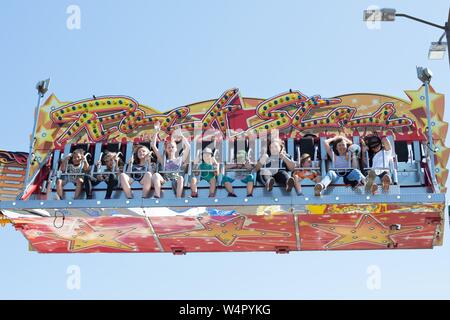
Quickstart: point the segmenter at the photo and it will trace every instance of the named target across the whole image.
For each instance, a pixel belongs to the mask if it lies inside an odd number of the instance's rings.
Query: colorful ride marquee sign
[[[423,86],[417,90],[405,91],[410,101],[384,95],[362,93],[342,95],[330,98],[324,98],[318,95],[308,96],[296,90],[291,90],[268,99],[242,98],[238,89],[234,88],[226,91],[217,99],[200,102],[172,109],[166,112],[161,112],[151,107],[140,104],[133,98],[126,96],[104,96],[72,102],[61,102],[53,93],[40,108],[33,149],[35,160],[29,176],[34,174],[48,154],[55,149],[61,149],[66,143],[126,142],[130,141],[139,142],[153,133],[155,124],[159,123],[161,130],[160,138],[164,138],[178,128],[193,133],[195,129],[207,130],[212,129],[220,131],[225,138],[236,133],[258,133],[277,129],[285,137],[300,137],[305,134],[339,133],[364,135],[373,132],[384,133],[391,131],[398,140],[426,140],[427,119]],[[438,181],[444,186],[448,173],[446,166],[449,153],[445,145],[445,138],[448,128],[448,123],[443,121],[444,95],[435,92],[430,86],[430,97],[434,143],[439,146],[436,156]]]

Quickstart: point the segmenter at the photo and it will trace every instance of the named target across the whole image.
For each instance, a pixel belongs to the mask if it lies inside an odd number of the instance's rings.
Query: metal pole
[[[432,183],[436,187],[437,185],[435,173],[434,152],[434,150],[432,138],[432,126],[430,106],[429,95],[429,81],[424,81],[425,89],[426,107],[427,111],[428,131],[428,139],[430,160],[429,160]]]
[[[423,23],[437,28],[445,30],[445,26],[442,26],[425,20],[415,17],[405,14],[399,13],[394,15],[396,16],[403,17]]]
[[[35,136],[35,132],[39,115],[40,103],[40,101],[43,96],[43,94],[41,94],[38,90],[38,98],[37,105],[35,109],[35,116],[32,134],[30,144],[29,153],[27,161],[27,165],[26,172],[25,181],[24,185],[28,188],[28,184],[30,180],[29,176],[32,158],[33,158],[33,154],[32,153],[34,144]]]

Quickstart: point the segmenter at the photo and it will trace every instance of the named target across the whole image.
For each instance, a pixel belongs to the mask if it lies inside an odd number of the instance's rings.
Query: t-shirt
[[[164,166],[164,171],[179,171],[181,167],[182,162],[182,158],[181,156],[174,159],[166,159]]]
[[[71,182],[75,184],[78,177],[75,175],[72,174],[78,173],[82,174],[82,164],[75,165],[71,163],[69,163],[68,165],[67,163],[67,168],[66,173],[71,174],[73,175],[67,175],[65,179],[66,179],[67,182]]]
[[[388,151],[384,150],[381,150],[372,156],[372,167],[375,168],[389,168],[389,164],[392,159],[392,149]],[[375,173],[378,175],[382,173],[382,172],[387,170],[385,170],[375,169]]]
[[[200,175],[203,179],[204,179],[208,181],[214,177],[214,172],[210,171],[215,169],[213,165],[208,163],[203,162],[199,165]],[[206,171],[201,171],[204,170]]]
[[[144,165],[137,164],[133,164],[132,167],[132,171],[138,173],[133,173],[131,174],[131,178],[135,180],[140,181],[143,177],[146,171],[146,166]]]
[[[174,159],[166,159],[166,160],[164,164],[163,171],[170,171],[163,174],[163,178],[166,180],[176,180],[179,176],[179,172],[181,168],[182,162],[182,158],[181,156]]]

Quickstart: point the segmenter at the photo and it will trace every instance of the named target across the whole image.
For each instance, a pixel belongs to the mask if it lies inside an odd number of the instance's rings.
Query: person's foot
[[[286,190],[287,192],[291,192],[295,182],[293,177],[290,177],[287,181],[286,186]]]
[[[370,193],[369,192],[373,193],[372,190],[373,190],[373,186],[376,176],[376,174],[374,170],[369,170],[369,174],[368,172],[365,188],[366,193]]]
[[[247,197],[253,197],[253,195],[251,194],[247,194]]]
[[[375,183],[373,183],[370,189],[370,193],[373,195],[375,195],[378,191],[378,185]]]
[[[382,188],[384,192],[388,192],[391,184],[392,182],[391,177],[387,174],[383,176],[382,181]]]
[[[274,178],[271,178],[267,181],[266,186],[267,191],[271,192],[273,188],[275,182]]]
[[[216,196],[213,194],[209,194],[209,198],[212,198]]]
[[[314,190],[314,195],[316,196],[320,196],[322,191],[323,191],[324,188],[322,184],[320,183],[319,183],[315,185]]]
[[[88,199],[93,199],[93,195],[88,195],[87,194],[86,199],[90,200]]]
[[[198,197],[198,193],[196,192],[194,193],[193,191],[191,194],[192,199],[193,198],[197,198]]]
[[[236,197],[238,196],[234,193],[228,193],[228,197]]]

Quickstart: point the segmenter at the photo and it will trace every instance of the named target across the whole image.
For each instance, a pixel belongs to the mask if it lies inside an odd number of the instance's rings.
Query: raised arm
[[[87,159],[87,155],[86,153],[83,157],[82,164],[82,171],[84,172],[88,172],[90,167],[88,162]]]
[[[156,123],[154,127],[155,131],[151,144],[152,149],[156,156],[159,163],[163,164],[163,158],[157,146],[158,136],[160,129],[159,123]]]
[[[181,140],[183,147],[182,157],[182,161],[184,164],[188,162],[189,161],[190,151],[190,144],[186,138],[180,133]]]
[[[330,145],[333,142],[337,139],[337,137],[333,137],[325,140],[324,143],[325,149],[328,155],[332,160],[333,158],[333,152]]]
[[[68,155],[64,157],[61,161],[61,164],[59,169],[60,171],[65,172],[70,158],[72,155],[70,152]]]
[[[367,168],[369,163],[368,164],[367,154],[368,148],[363,138],[362,140],[361,138],[360,142],[361,148],[361,152],[362,162],[364,167]]]

